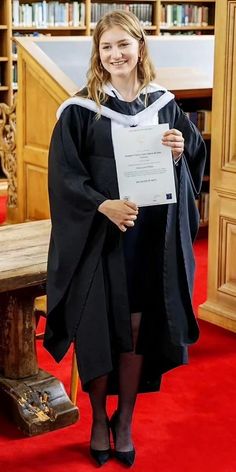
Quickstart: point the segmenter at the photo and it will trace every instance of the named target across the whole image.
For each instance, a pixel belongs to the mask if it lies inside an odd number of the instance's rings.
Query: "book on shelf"
[[[17,84],[18,80],[17,75],[17,63],[14,63],[12,66],[12,73],[13,89]]]
[[[198,128],[202,133],[211,133],[211,110],[195,110],[197,111],[186,112],[186,114],[189,118]]]
[[[141,3],[135,4],[123,3],[125,4],[119,3],[91,3],[91,27],[93,28],[102,16],[107,13],[114,10],[118,9],[122,9],[130,11],[134,13],[138,18],[142,26],[152,26],[152,3]]]
[[[166,4],[161,6],[161,26],[168,27],[179,26],[177,27],[186,26],[196,26],[203,27],[209,25],[209,7],[200,5],[186,4]]]
[[[209,217],[209,192],[201,192],[200,196],[198,200],[196,200],[196,204],[199,211],[200,218],[200,222],[201,224],[205,224],[208,223]]]
[[[203,33],[201,31],[195,30],[187,30],[183,31],[173,30],[171,32],[169,31],[161,31],[161,35],[164,36],[182,36],[184,33],[184,36],[201,36]]]
[[[13,59],[15,57],[17,57],[17,45],[15,41],[14,42],[14,37],[22,36],[23,35],[17,32],[16,32],[14,33],[13,34],[12,39],[13,39],[11,44],[12,48],[12,55]]]
[[[77,27],[85,25],[85,3],[81,3],[77,1],[61,3],[57,1],[49,1],[43,0],[42,2],[28,3],[21,4],[18,0],[13,0],[12,5],[12,14],[13,22],[12,20],[13,27],[32,27],[39,28],[62,27]]]

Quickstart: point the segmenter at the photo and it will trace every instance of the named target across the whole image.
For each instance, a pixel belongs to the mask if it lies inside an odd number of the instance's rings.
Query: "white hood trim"
[[[117,122],[126,127],[142,125],[144,121],[145,122],[151,120],[153,123],[153,116],[158,114],[159,110],[161,109],[175,97],[170,91],[165,91],[163,95],[149,106],[135,115],[127,115],[114,111],[103,105],[99,108],[93,100],[81,97],[76,97],[70,98],[66,100],[61,104],[56,113],[57,119],[59,119],[62,113],[68,106],[73,105],[77,105],[99,114]]]

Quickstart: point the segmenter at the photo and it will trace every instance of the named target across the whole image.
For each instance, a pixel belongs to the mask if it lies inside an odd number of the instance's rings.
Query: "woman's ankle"
[[[117,416],[117,422],[121,428],[130,427],[131,429],[132,419],[132,413],[126,412],[121,411],[123,410],[117,410],[116,414]]]
[[[105,450],[110,448],[110,434],[108,422],[103,420],[97,419],[99,420],[93,420],[91,428],[91,437],[90,444],[93,449],[101,450]]]
[[[123,414],[118,410],[114,413],[112,422],[113,424],[113,434],[115,434],[114,439],[116,452],[117,451],[127,452],[133,449],[133,444],[131,431],[132,423],[132,416],[128,414]]]

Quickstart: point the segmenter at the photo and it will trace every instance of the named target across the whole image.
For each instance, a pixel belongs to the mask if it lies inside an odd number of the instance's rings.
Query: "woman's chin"
[[[127,73],[126,71],[119,69],[121,70],[115,70],[115,71],[113,70],[111,74],[111,80],[112,78],[112,77],[117,78],[119,78],[128,79],[130,75],[130,72]]]

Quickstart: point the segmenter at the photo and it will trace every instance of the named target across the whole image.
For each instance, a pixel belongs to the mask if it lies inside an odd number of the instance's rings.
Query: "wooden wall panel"
[[[25,69],[25,79],[24,77],[26,91],[30,89],[31,93],[25,93],[24,97],[25,101],[25,130],[24,145],[34,147],[38,149],[42,149],[47,150],[55,120],[56,112],[58,105],[57,101],[52,97],[45,81],[42,77],[40,78],[33,67],[28,65]]]
[[[37,220],[51,217],[50,216],[47,185],[47,169],[34,166],[30,164],[26,164],[25,169],[25,180],[27,200],[26,201],[26,220]]]
[[[224,118],[224,132],[223,136],[225,136],[224,143],[224,147],[222,155],[222,166],[225,170],[229,170],[232,172],[236,172],[236,134],[235,130],[236,120],[236,68],[235,64],[236,56],[236,2],[228,2],[226,34],[226,49],[227,53],[225,63],[225,67],[226,73],[224,95],[225,93],[223,114]]]
[[[206,302],[199,307],[199,317],[223,327],[236,332],[236,59],[236,1],[222,0],[216,4],[216,26],[215,61],[212,120],[211,176],[210,195],[209,230],[208,284]]]
[[[231,219],[224,217],[220,217],[220,235],[221,233],[220,244],[221,250],[219,260],[219,275],[218,290],[225,294],[234,295],[236,292],[236,264],[232,264],[232,260],[235,260],[236,248],[236,218]]]
[[[27,220],[42,219],[49,218],[49,208],[47,190],[48,146],[53,128],[56,122],[56,111],[59,106],[70,94],[60,85],[55,80],[56,73],[51,75],[29,54],[23,48],[19,47],[18,54],[18,78],[19,88],[17,106],[17,188],[18,200],[17,207],[14,212],[11,212],[11,222],[21,222]]]

